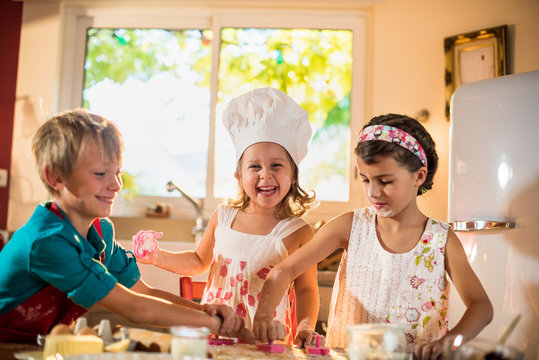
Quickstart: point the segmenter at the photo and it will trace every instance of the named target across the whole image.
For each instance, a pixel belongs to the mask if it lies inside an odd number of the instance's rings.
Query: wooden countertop
[[[15,353],[27,351],[38,351],[42,349],[37,344],[33,345],[34,344],[12,343],[0,343],[0,359],[5,360],[14,360],[16,359],[14,355]]]

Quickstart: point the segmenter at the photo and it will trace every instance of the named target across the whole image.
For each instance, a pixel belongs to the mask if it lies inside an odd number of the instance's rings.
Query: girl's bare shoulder
[[[337,226],[341,226],[347,224],[352,224],[354,216],[355,211],[349,211],[340,214],[331,219],[326,225],[330,225],[334,227]]]
[[[318,238],[326,239],[326,241],[338,242],[342,246],[346,245],[349,238],[352,225],[354,217],[354,211],[350,211],[340,214],[333,218],[321,227],[315,236]]]

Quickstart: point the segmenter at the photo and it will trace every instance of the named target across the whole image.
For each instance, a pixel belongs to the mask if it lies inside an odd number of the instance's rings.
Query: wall
[[[0,59],[0,95],[0,168],[10,170],[14,110],[15,102],[16,77],[17,71],[22,9],[22,3],[17,3],[10,1],[0,1],[0,31],[2,42],[2,55]],[[7,216],[9,192],[9,175],[7,187],[0,187],[0,229],[7,229]]]
[[[510,25],[510,70],[515,73],[525,72],[539,69],[539,48],[536,41],[539,36],[539,23],[535,20],[539,12],[539,1],[535,0],[406,0],[389,0],[373,6],[373,17],[367,105],[367,112],[373,115],[390,112],[404,113],[413,116],[421,109],[427,109],[431,115],[425,125],[436,140],[440,160],[439,171],[435,179],[435,188],[420,200],[420,207],[433,218],[446,219],[447,215],[449,131],[449,124],[444,117],[444,62],[443,39],[449,36],[504,24]],[[15,115],[8,221],[8,229],[13,231],[25,222],[38,202],[47,196],[34,170],[34,165],[29,153],[31,134],[46,116],[55,112],[58,72],[61,65],[59,40],[62,33],[62,25],[59,19],[62,7],[54,2],[39,3],[25,3],[23,17]]]
[[[372,98],[373,114],[392,112],[404,113],[412,116],[425,107],[430,113],[430,118],[424,125],[436,141],[438,154],[440,158],[438,173],[435,178],[434,189],[426,194],[425,198],[420,200],[420,207],[431,217],[443,220],[447,219],[448,175],[449,159],[449,125],[444,114],[445,89],[444,78],[444,61],[443,38],[455,35],[506,24],[510,26],[508,39],[510,52],[509,60],[511,73],[520,73],[539,69],[539,48],[537,40],[539,33],[539,0],[452,0],[448,1],[436,0],[432,1],[418,0],[387,0],[385,5],[375,6],[374,18],[373,71]]]
[[[23,9],[19,56],[19,66],[17,70],[17,83],[13,137],[11,172],[11,178],[8,213],[8,230],[12,232],[26,222],[33,212],[37,203],[49,197],[35,170],[35,163],[31,154],[31,137],[40,124],[50,115],[56,112],[57,77],[60,61],[59,40],[61,36],[61,25],[59,19],[60,5],[55,3],[25,3]]]

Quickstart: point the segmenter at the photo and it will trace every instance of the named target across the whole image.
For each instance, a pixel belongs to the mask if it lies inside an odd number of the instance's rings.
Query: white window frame
[[[63,11],[64,23],[61,70],[58,94],[58,109],[69,109],[80,107],[82,103],[83,75],[87,27],[128,28],[159,28],[180,29],[205,28],[213,30],[212,69],[218,69],[219,61],[220,27],[292,28],[348,29],[353,31],[353,62],[351,100],[350,143],[353,147],[356,136],[368,113],[366,96],[368,47],[370,16],[369,12],[356,10],[352,11],[289,10],[191,9],[169,6],[152,7],[98,6],[66,6]],[[355,167],[355,159],[350,148],[349,193],[351,199],[347,202],[321,201],[320,206],[307,213],[308,220],[315,221],[330,218],[342,212],[356,208],[362,203],[362,191]],[[201,200],[204,215],[206,220],[222,200],[213,196],[214,169],[213,167],[217,93],[218,71],[212,71],[211,84],[212,90],[211,99],[209,144],[207,165],[206,198]],[[182,198],[138,197],[132,199],[127,216],[143,216],[147,205],[164,201],[171,205],[174,213],[187,218],[194,217],[193,208]]]

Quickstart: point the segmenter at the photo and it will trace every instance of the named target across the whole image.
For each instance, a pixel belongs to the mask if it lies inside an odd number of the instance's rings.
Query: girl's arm
[[[157,248],[156,251],[141,258],[136,259],[141,263],[153,265],[174,273],[190,276],[199,274],[208,269],[213,255],[214,237],[214,232],[217,221],[217,212],[214,212],[211,217],[206,230],[197,247],[194,251],[173,252]]]
[[[469,263],[463,247],[460,241],[454,232],[450,228],[446,249],[446,260],[447,271],[463,302],[466,307],[466,311],[456,326],[452,329],[450,333],[459,334],[463,335],[464,341],[468,341],[477,335],[484,327],[490,323],[493,317],[493,307],[480,281],[471,267]]]
[[[463,336],[463,343],[473,338],[486,326],[490,323],[493,317],[493,307],[480,281],[471,267],[461,242],[453,231],[449,228],[445,257],[446,270],[466,307],[466,310],[458,323],[441,339],[423,346],[419,346],[415,349],[416,357],[420,359],[435,359],[442,351],[442,341],[450,341],[459,334]]]
[[[286,291],[290,282],[333,252],[336,249],[340,247],[346,248],[348,242],[353,216],[353,212],[348,212],[338,216],[323,226],[307,244],[301,247],[290,256],[271,270],[266,279],[261,294],[260,302],[253,323],[253,332],[258,339],[265,342],[278,339],[284,339],[285,334],[283,325],[273,320],[273,314],[280,300]]]
[[[317,278],[317,265],[315,264],[308,268],[305,272],[295,279],[294,286],[296,297],[296,308],[297,330],[295,344],[302,347],[309,344],[314,340],[315,330],[319,307],[319,298]],[[299,237],[299,248],[305,245],[313,238],[313,232],[310,226],[307,225],[293,234]]]

